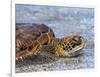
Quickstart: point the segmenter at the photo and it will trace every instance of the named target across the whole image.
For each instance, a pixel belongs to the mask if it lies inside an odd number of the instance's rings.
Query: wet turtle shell
[[[16,58],[20,58],[25,57],[29,55],[36,54],[37,52],[40,48],[41,47],[43,47],[41,46],[47,44],[50,40],[51,39],[55,37],[54,35],[54,31],[53,33],[52,29],[47,26],[43,24],[37,24],[33,23],[31,24],[17,23],[16,26]]]

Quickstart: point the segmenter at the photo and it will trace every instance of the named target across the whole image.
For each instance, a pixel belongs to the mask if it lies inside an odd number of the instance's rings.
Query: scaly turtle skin
[[[17,23],[16,26],[16,59],[21,59],[28,56],[35,55],[37,54],[44,45],[51,46],[52,46],[52,53],[56,55],[54,56],[63,56],[70,57],[74,55],[76,55],[80,52],[78,51],[81,50],[84,46],[85,42],[83,38],[81,36],[75,35],[66,36],[60,39],[61,38],[55,38],[54,31],[53,33],[52,29],[47,26],[43,24],[34,24],[36,23],[29,24],[21,23]]]

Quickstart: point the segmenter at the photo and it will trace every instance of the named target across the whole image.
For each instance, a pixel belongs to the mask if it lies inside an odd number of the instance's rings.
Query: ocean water
[[[43,64],[39,65],[37,64],[34,68],[34,63],[31,65],[27,66],[23,65],[19,67],[18,65],[16,68],[16,72],[25,72],[40,71],[44,71],[44,69],[48,71],[55,70],[71,70],[75,69],[94,68],[94,36],[94,10],[93,8],[89,8],[69,7],[50,6],[36,5],[18,4],[16,4],[15,11],[16,11],[15,18],[16,23],[40,23],[45,24],[53,29],[54,32],[56,37],[59,38],[61,38],[65,36],[66,35],[77,34],[83,36],[86,40],[86,44],[83,50],[83,54],[84,53],[82,56],[68,59],[61,59],[57,61],[49,63],[50,64]],[[27,71],[24,70],[28,69],[27,70]],[[49,69],[48,67],[49,65]],[[29,68],[30,67],[32,68]]]

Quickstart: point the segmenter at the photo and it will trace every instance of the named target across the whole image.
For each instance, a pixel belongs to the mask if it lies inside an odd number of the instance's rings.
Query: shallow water
[[[79,56],[80,57],[71,58],[67,59],[61,58],[59,60],[52,62],[48,64],[43,63],[45,64],[38,65],[38,63],[34,68],[34,62],[32,65],[26,66],[21,66],[17,65],[16,70],[16,72],[28,72],[37,71],[41,71],[48,70],[46,71],[57,70],[64,70],[68,69],[71,70],[76,69],[93,68],[94,66],[94,9],[92,8],[76,8],[64,7],[42,6],[26,5],[16,4],[16,23],[42,23],[47,25],[52,28],[57,38],[60,38],[66,35],[75,34],[77,34],[83,36],[86,40],[86,45],[84,49],[83,50],[83,55]]]

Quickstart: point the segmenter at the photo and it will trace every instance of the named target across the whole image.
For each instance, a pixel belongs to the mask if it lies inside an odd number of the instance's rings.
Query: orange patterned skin
[[[57,56],[65,56],[70,57],[77,54],[75,53],[77,52],[78,55],[79,51],[78,53],[77,51],[81,50],[84,46],[85,42],[83,38],[83,37],[76,35],[74,35],[66,36],[60,39],[59,38],[55,38],[54,31],[53,33],[52,29],[47,26],[43,24],[33,24],[35,23],[29,24],[25,24],[20,23],[16,24],[16,60],[19,59],[23,59],[21,58],[27,57],[32,55],[36,55],[41,49],[41,47],[42,49],[44,45],[51,46],[52,46],[52,53],[54,53],[56,57]]]

